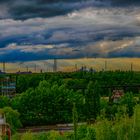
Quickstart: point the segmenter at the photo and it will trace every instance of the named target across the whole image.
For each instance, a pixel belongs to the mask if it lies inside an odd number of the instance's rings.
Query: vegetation
[[[0,108],[2,108],[6,106],[7,106],[11,105],[8,103],[10,103],[10,99],[8,97],[4,96],[0,96]]]
[[[91,119],[94,119],[95,120],[99,114],[100,112],[100,88],[97,82],[96,81],[94,85],[93,82],[89,82],[88,87],[87,85],[87,89],[85,93],[85,100],[86,104],[85,102],[85,107],[87,115],[87,118],[90,123]]]
[[[89,81],[92,81],[94,83],[97,81],[100,86],[101,84],[102,89],[101,92],[101,96],[108,96],[109,92],[107,88],[105,88],[105,86],[109,86],[116,85],[120,86],[125,85],[131,85],[131,86],[140,84],[140,72],[128,71],[109,71],[93,72],[89,72],[79,71],[81,72],[63,73],[47,73],[37,74],[23,75],[11,75],[16,78],[17,88],[17,93],[22,93],[26,91],[27,89],[31,88],[35,88],[39,85],[40,81],[46,80],[50,83],[57,82],[59,86],[60,85],[65,84],[68,89],[78,90],[85,89],[86,89],[87,85],[88,85]],[[137,94],[139,93],[139,89],[136,87],[128,87],[125,89],[125,92],[133,92],[133,94]],[[1,75],[0,78],[2,78]]]
[[[12,104],[13,108],[18,110],[21,115],[21,120],[24,126],[25,125],[39,125],[50,124],[63,123],[67,123],[72,121],[72,113],[73,103],[76,102],[77,102],[77,106],[79,109],[82,105],[83,98],[81,94],[78,93],[68,89],[63,85],[59,86],[57,83],[51,84],[50,83],[46,81],[41,81],[43,82],[40,82],[39,86],[34,89],[32,88],[28,89],[27,91],[22,94],[18,96],[13,99]],[[83,115],[81,111],[79,111],[80,116],[82,116]]]
[[[77,140],[77,127],[78,117],[76,107],[74,102],[73,107],[73,117],[74,131],[74,140]]]
[[[22,135],[17,134],[13,136],[13,140],[26,140],[30,139],[37,140],[92,140],[126,140],[124,139],[136,140],[140,139],[139,131],[140,131],[139,121],[140,113],[140,106],[139,93],[138,88],[131,86],[134,84],[139,84],[140,80],[140,72],[123,72],[119,71],[113,72],[99,72],[95,73],[91,72],[83,72],[65,73],[50,73],[31,75],[13,75],[16,77],[17,89],[17,93],[18,93],[15,97],[11,98],[0,96],[0,108],[2,108],[6,115],[7,120],[11,127],[14,133],[21,125],[24,126],[48,125],[62,123],[74,123],[74,132],[67,132],[63,134],[54,131],[46,133],[33,134],[29,132]],[[120,98],[118,102],[113,102],[112,97],[112,93],[111,91],[115,88],[109,89],[114,85],[118,85],[117,89],[122,89],[121,85],[131,85],[124,90],[124,95]],[[88,125],[78,126],[78,122],[87,122]]]
[[[100,118],[95,124],[91,125],[83,125],[78,127],[77,134],[77,140],[139,140],[140,138],[140,132],[139,134],[140,128],[140,105],[136,105],[133,117],[130,118],[126,116],[125,117],[115,121],[109,121],[105,119],[101,120]],[[17,135],[13,135],[12,140],[52,140],[74,140],[73,137],[73,132],[65,132],[62,136],[59,132],[51,131],[46,133],[33,134],[29,132],[22,135],[16,134]]]
[[[14,110],[10,107],[4,107],[4,108],[0,110],[1,113],[2,111],[5,115],[6,121],[9,125],[12,131],[12,133],[14,133],[18,130],[17,129],[21,127],[22,125],[19,118],[20,116],[20,115],[17,110]]]

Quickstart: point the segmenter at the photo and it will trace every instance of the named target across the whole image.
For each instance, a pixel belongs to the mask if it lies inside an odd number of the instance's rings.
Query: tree
[[[81,103],[83,100],[83,96],[77,92],[75,92],[72,90],[67,89],[65,85],[64,84],[59,86],[56,82],[51,84],[48,82],[44,80],[45,81],[41,81],[38,87],[34,89],[33,88],[29,89],[24,93],[15,98],[17,99],[11,101],[14,108],[19,110],[18,111],[20,112],[21,116],[22,123],[26,126],[27,125],[41,125],[50,124],[63,123],[67,123],[72,122],[72,114],[73,102],[76,102],[77,107],[81,108],[80,107]]]
[[[130,93],[126,93],[122,99],[121,102],[122,104],[126,105],[126,113],[127,113],[129,117],[133,116],[134,112],[135,101],[134,100],[133,94],[131,91]]]
[[[95,113],[96,118],[99,113],[100,115],[100,96],[101,88],[97,81],[96,81],[94,85],[94,95],[93,93],[94,99]]]
[[[16,110],[14,110],[10,107],[5,107],[1,110],[4,112],[6,118],[6,122],[9,123],[9,124],[13,133],[14,132],[18,129],[16,128],[18,128],[22,126],[22,125],[19,118],[20,115],[18,111]]]
[[[8,97],[4,96],[0,96],[0,108],[2,108],[10,105],[10,99]]]
[[[97,116],[100,112],[100,87],[97,81],[94,85],[93,82],[89,82],[88,87],[87,85],[87,89],[85,93],[85,103],[87,115],[88,120],[91,121],[91,119],[95,119],[94,120],[98,117]]]
[[[78,116],[75,104],[74,102],[73,107],[73,112],[72,110],[73,115],[73,119],[74,131],[74,140],[77,140],[77,129],[78,123],[77,125],[78,120]]]

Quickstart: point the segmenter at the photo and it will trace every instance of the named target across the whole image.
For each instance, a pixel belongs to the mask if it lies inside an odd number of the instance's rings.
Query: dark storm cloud
[[[119,9],[113,8],[106,9],[98,8],[87,8],[79,11],[75,11],[71,13],[66,16],[60,16],[49,18],[31,18],[27,20],[14,20],[10,19],[0,20],[0,61],[25,61],[46,59],[55,58],[79,58],[87,56],[90,57],[108,57],[131,56],[129,57],[139,56],[140,51],[137,47],[130,56],[130,51],[136,46],[140,44],[139,40],[140,32],[139,24],[140,22],[139,8],[134,9],[118,8]]]
[[[128,5],[132,6],[133,5],[140,4],[140,1],[138,0],[95,0],[97,1],[101,1],[99,2],[105,3],[109,2],[111,6],[124,6]]]
[[[138,0],[108,0],[112,2],[111,3],[115,5],[115,4],[118,5],[130,5],[128,4],[135,5],[140,3],[140,1]]]
[[[101,7],[112,5],[116,6],[131,5],[135,5],[139,3],[140,3],[139,0],[29,0],[31,1],[27,0],[1,0],[0,3],[0,7],[2,7],[4,8],[1,8],[2,16],[0,14],[0,18],[6,18],[21,19],[25,19],[39,17],[50,17],[68,14],[69,12],[73,12],[72,11],[94,6]]]
[[[78,58],[87,56],[90,57],[123,57],[127,56],[132,57],[139,57],[140,51],[139,47],[140,43],[140,14],[139,6],[130,6],[133,5],[138,5],[138,1],[123,1],[116,0],[112,1],[108,0],[80,0],[82,1],[76,0],[67,1],[61,0],[62,1],[54,0],[47,1],[43,0],[13,0],[15,1],[10,0],[8,1],[0,1],[0,6],[1,10],[0,15],[0,61],[23,61],[38,60],[52,58]]]
[[[82,8],[92,6],[95,4],[99,4],[99,2],[97,2],[94,0],[29,0],[13,0],[15,1],[9,0],[2,0],[1,2],[0,0],[0,5],[5,8],[0,11],[6,15],[4,15],[0,18],[8,18],[21,19],[25,19],[37,17],[50,17],[54,16],[63,15],[73,11],[74,10],[78,10]],[[6,14],[5,14],[5,10],[8,13]]]

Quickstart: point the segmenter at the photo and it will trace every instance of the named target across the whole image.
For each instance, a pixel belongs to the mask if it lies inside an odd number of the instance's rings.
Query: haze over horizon
[[[79,59],[58,59],[57,62],[57,71],[68,72],[76,71],[81,69],[82,66],[86,66],[87,70],[88,70],[91,68],[96,71],[101,71],[105,70],[110,71],[114,71],[118,70],[123,71],[132,71],[130,70],[136,71],[140,71],[140,58],[101,58],[81,58]],[[54,60],[40,60],[36,61],[18,62],[10,62],[5,64],[5,72],[8,73],[23,72],[31,71],[32,72],[53,72],[54,64]],[[3,63],[0,63],[0,70],[3,71]]]
[[[122,58],[126,57],[131,58],[140,57],[140,4],[139,0],[70,0],[27,0],[0,0],[0,62],[6,61],[7,62],[25,62],[36,61],[57,58],[65,59],[70,58],[82,58],[86,57],[107,58]]]

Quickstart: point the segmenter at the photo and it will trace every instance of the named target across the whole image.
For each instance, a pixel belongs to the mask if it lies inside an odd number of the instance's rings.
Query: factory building
[[[0,83],[1,95],[10,97],[14,95],[16,92],[16,78],[14,77],[8,76],[4,76],[0,78]]]

